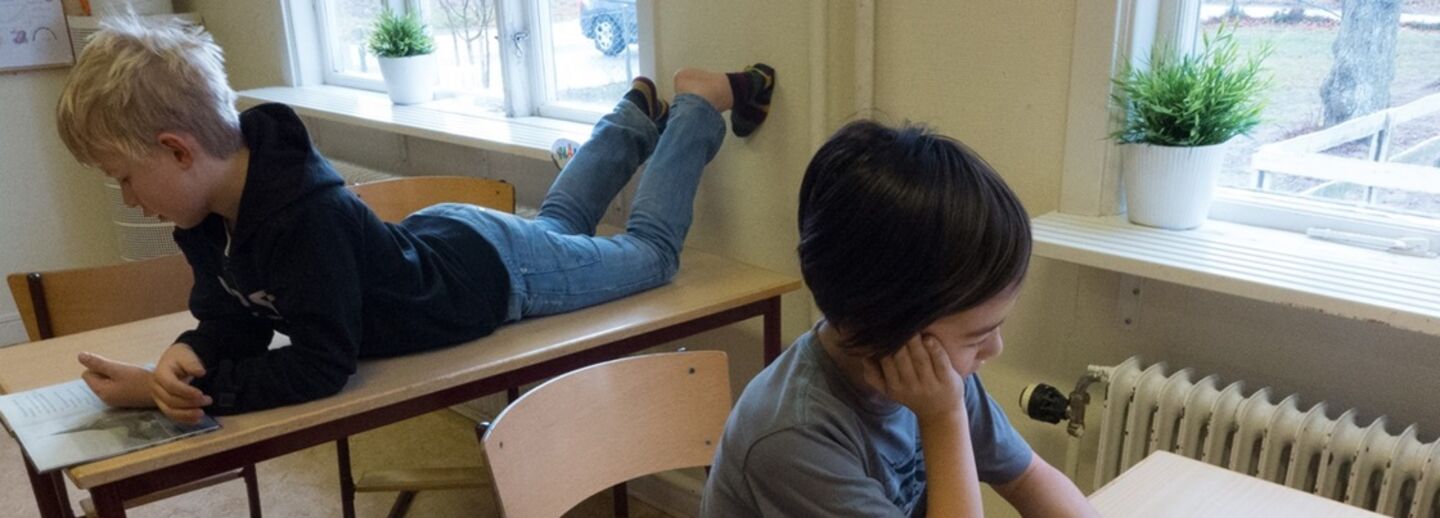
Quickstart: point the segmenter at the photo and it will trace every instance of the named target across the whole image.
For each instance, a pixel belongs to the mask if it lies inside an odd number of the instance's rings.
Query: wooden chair
[[[417,176],[376,181],[350,186],[351,190],[374,211],[381,220],[394,223],[423,208],[440,203],[466,203],[510,213],[515,211],[515,191],[513,185],[501,181],[479,178],[455,176]],[[358,483],[354,480],[350,465],[348,439],[342,439],[336,443],[342,494],[342,514],[347,518],[354,518],[354,494],[365,492],[399,492],[389,516],[397,518],[404,516],[419,491],[486,487],[485,471],[480,467],[399,469],[373,471],[362,474]],[[518,396],[518,390],[513,388],[508,391],[512,401]]]
[[[467,203],[505,212],[515,213],[515,193],[513,185],[500,181],[480,178],[456,176],[420,176],[397,178],[366,183],[350,186],[351,190],[374,211],[382,221],[397,222],[417,210],[440,203]]]
[[[7,281],[30,340],[38,341],[186,310],[193,281],[192,271],[182,254],[91,268],[10,274]],[[127,509],[239,478],[245,481],[251,518],[262,516],[254,464],[238,470],[183,484],[124,502]],[[96,516],[91,500],[87,498],[80,503],[86,516]],[[57,479],[56,486],[65,500],[65,485]]]
[[[191,270],[181,254],[140,261],[90,268],[10,274],[7,281],[31,342],[186,310],[193,281]]]
[[[595,493],[634,478],[663,471],[710,465],[731,407],[727,356],[721,351],[698,351],[645,355],[615,360],[583,368],[553,379],[532,390],[510,405],[487,429],[477,428],[503,515],[513,518],[558,517]],[[617,506],[625,497],[617,494]]]

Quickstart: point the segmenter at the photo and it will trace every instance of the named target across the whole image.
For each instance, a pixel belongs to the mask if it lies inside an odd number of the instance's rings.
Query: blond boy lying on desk
[[[351,192],[311,143],[300,118],[286,105],[266,104],[238,113],[224,72],[221,50],[204,31],[172,23],[119,19],[108,22],[80,55],[63,91],[57,112],[61,137],[76,158],[119,182],[126,204],[176,223],[175,237],[196,276],[189,304],[199,326],[180,335],[158,360],[154,371],[87,353],[80,356],[86,382],[110,406],[158,407],[176,421],[194,423],[206,414],[233,414],[314,400],[341,391],[361,358],[406,354],[473,340],[508,322],[590,306],[665,284],[676,274],[702,170],[719,150],[727,127],[720,113],[730,109],[734,133],[746,137],[764,121],[774,85],[775,71],[761,63],[731,75],[685,68],[676,73],[673,105],[659,98],[653,81],[640,76],[560,173],[533,221],[468,205],[448,204],[427,208],[396,224],[383,223]],[[609,202],[648,159],[624,234],[596,238],[595,228]],[[269,349],[275,331],[290,336],[291,346]]]

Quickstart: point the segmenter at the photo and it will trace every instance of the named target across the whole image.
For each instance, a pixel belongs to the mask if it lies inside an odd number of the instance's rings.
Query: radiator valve
[[[1027,386],[1020,394],[1020,404],[1026,415],[1036,420],[1049,423],[1056,424],[1063,420],[1068,419],[1069,399],[1065,394],[1055,387],[1044,383],[1037,383]]]
[[[1022,391],[1020,405],[1027,416],[1040,421],[1056,424],[1063,420],[1068,420],[1067,431],[1071,436],[1078,438],[1083,436],[1085,429],[1085,412],[1090,400],[1089,389],[1092,384],[1109,382],[1114,367],[1092,366],[1088,367],[1086,374],[1079,379],[1074,390],[1067,396],[1057,388],[1043,383],[1032,384]]]

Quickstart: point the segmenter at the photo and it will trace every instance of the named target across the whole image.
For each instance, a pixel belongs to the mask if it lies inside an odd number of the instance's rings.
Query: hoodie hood
[[[245,110],[241,115],[241,129],[250,153],[246,182],[232,236],[236,243],[246,240],[260,224],[304,198],[325,190],[343,187],[344,181],[314,148],[303,123],[291,108],[283,104],[267,103]]]

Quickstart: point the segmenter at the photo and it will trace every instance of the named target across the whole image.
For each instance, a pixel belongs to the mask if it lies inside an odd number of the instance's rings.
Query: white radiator
[[[1102,420],[1095,481],[1098,488],[1154,451],[1164,450],[1394,517],[1440,517],[1440,442],[1420,442],[1416,425],[1408,425],[1397,435],[1387,432],[1388,420],[1382,417],[1367,424],[1357,423],[1354,409],[1335,410],[1339,417],[1330,417],[1331,409],[1323,402],[1304,409],[1296,395],[1275,394],[1268,387],[1248,392],[1240,381],[1224,383],[1216,375],[1198,376],[1190,368],[1167,374],[1165,363],[1145,366],[1135,356],[1116,366],[1090,369],[1102,381],[1108,380]]]

